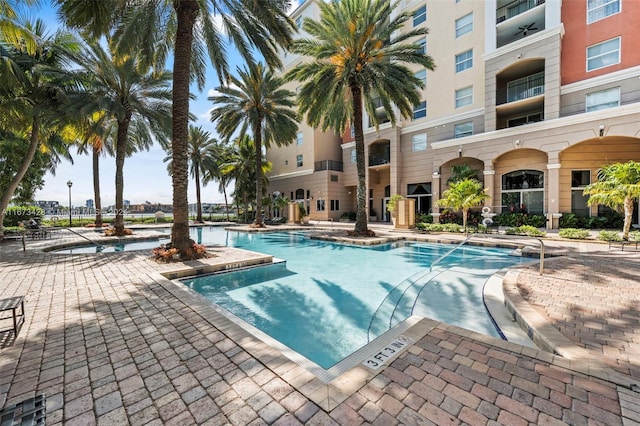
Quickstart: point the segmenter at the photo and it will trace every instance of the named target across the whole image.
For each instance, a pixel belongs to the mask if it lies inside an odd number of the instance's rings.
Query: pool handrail
[[[73,231],[70,227],[66,227],[67,230],[72,233],[88,241],[93,245],[94,245],[99,249],[103,249],[104,247],[104,245],[92,240],[89,238],[77,232]]]

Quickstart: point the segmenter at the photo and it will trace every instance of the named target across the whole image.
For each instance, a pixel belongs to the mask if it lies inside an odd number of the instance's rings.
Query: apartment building
[[[547,215],[555,228],[560,215],[570,212],[591,217],[607,210],[601,206],[588,206],[581,190],[595,179],[598,167],[613,162],[640,161],[640,34],[633,25],[640,15],[640,2],[633,0],[402,0],[399,9],[412,11],[413,17],[406,25],[427,26],[430,32],[420,43],[438,66],[433,72],[417,68],[413,71],[426,82],[422,103],[415,108],[412,119],[399,118],[396,127],[384,122],[377,131],[364,120],[370,214],[380,220],[389,220],[384,207],[393,193],[416,199],[416,212],[440,215],[435,203],[446,188],[453,166],[465,164],[476,170],[491,199],[486,203],[495,213],[520,210]],[[343,135],[324,133],[301,122],[297,142],[291,146],[269,149],[267,156],[274,166],[269,176],[270,188],[306,205],[314,219],[337,219],[342,213],[354,210],[357,179],[353,136],[349,130]],[[305,1],[292,15],[298,24],[304,16],[319,16],[316,0]],[[291,67],[304,58],[284,56],[285,67]],[[635,225],[639,223],[636,204]]]

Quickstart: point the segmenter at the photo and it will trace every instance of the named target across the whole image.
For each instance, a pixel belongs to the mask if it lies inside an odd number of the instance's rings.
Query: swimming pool
[[[193,230],[193,239],[206,244],[221,244],[272,255],[287,262],[229,273],[209,275],[183,280],[183,284],[322,367],[329,368],[412,314],[428,317],[496,337],[500,337],[483,305],[482,288],[487,279],[499,269],[531,260],[509,255],[512,250],[464,246],[456,250],[433,270],[429,271],[432,262],[451,249],[452,245],[402,242],[372,247],[353,246],[309,239],[305,233],[284,233],[248,234],[213,228]]]

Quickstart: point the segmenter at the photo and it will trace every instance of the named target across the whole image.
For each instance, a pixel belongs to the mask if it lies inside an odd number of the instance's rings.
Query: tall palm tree
[[[114,0],[107,2],[88,2],[84,0],[55,0],[61,7],[60,13],[68,24],[89,30],[95,36],[106,34],[115,23],[126,24],[121,27],[121,41],[130,46],[141,46],[145,55],[159,59],[166,58],[169,43],[173,43],[173,79],[172,142],[173,170],[172,174],[173,194],[173,225],[171,238],[173,246],[185,257],[189,255],[193,242],[189,236],[187,187],[188,179],[188,161],[187,156],[189,105],[189,84],[195,79],[201,91],[204,86],[204,56],[206,51],[221,81],[226,81],[228,74],[228,63],[226,57],[226,48],[222,32],[230,40],[244,58],[250,58],[256,49],[270,66],[280,66],[280,61],[276,51],[278,46],[288,47],[294,26],[286,14],[290,2],[286,0],[265,0],[256,2],[237,0],[141,0],[132,6],[130,0]],[[155,40],[165,40],[167,44],[162,48],[154,48]],[[223,30],[218,31],[215,21],[220,16]]]
[[[17,7],[25,7],[40,3],[40,0],[0,0],[0,35],[9,45],[17,46],[21,45],[24,50],[30,54],[34,54],[37,49],[37,43],[36,38],[32,32],[18,21],[18,12]]]
[[[451,177],[447,181],[447,185],[461,180],[469,179],[473,179],[478,180],[478,170],[472,168],[466,163],[462,164],[451,166]]]
[[[123,201],[124,181],[123,176],[125,159],[131,151],[131,145],[148,149],[153,143],[153,137],[159,140],[167,139],[169,133],[171,102],[171,92],[169,88],[172,73],[166,72],[153,72],[138,56],[118,51],[112,41],[108,41],[106,49],[96,41],[88,43],[87,49],[77,56],[77,61],[81,68],[78,79],[84,83],[84,90],[72,97],[72,108],[80,114],[104,113],[106,118],[110,118],[116,121],[115,151],[116,163],[115,185],[116,193],[115,207],[116,213],[114,223],[116,235],[124,235],[124,208]]]
[[[473,207],[481,205],[485,201],[491,197],[484,190],[482,183],[474,179],[463,179],[449,184],[449,188],[442,193],[442,198],[437,201],[437,206],[442,207],[449,208],[455,211],[462,210],[463,222],[463,228],[467,230],[467,221],[468,211]]]
[[[404,118],[412,117],[414,106],[421,101],[418,89],[424,85],[404,64],[418,64],[432,71],[435,66],[432,58],[421,52],[419,44],[409,41],[428,33],[427,28],[414,28],[405,32],[404,23],[412,17],[409,11],[395,13],[398,3],[391,4],[389,0],[343,0],[319,4],[321,12],[319,20],[304,19],[303,30],[312,37],[295,40],[292,51],[312,59],[295,67],[289,74],[289,78],[305,82],[299,93],[300,112],[307,115],[307,122],[314,127],[321,126],[323,130],[331,128],[339,134],[343,133],[348,125],[352,125],[355,133],[357,172],[357,216],[354,230],[356,234],[368,235],[366,208],[366,191],[362,104],[377,128],[376,102],[378,97],[391,123],[395,125],[396,119],[393,109],[394,104]]]
[[[12,43],[4,37],[5,33],[0,31],[0,109],[3,113],[1,119],[4,127],[28,141],[29,147],[18,169],[0,198],[0,225],[7,207],[33,160],[37,150],[44,148],[43,142],[59,143],[59,147],[64,148],[61,138],[65,136],[63,130],[65,123],[64,109],[60,107],[66,100],[66,91],[70,89],[72,82],[70,74],[65,71],[69,66],[71,53],[78,48],[79,44],[71,34],[60,30],[52,34],[48,33],[42,20],[21,24],[24,29],[32,34],[38,44],[33,51],[29,50],[28,43]]]
[[[583,191],[584,195],[589,195],[588,205],[598,204],[602,204],[617,210],[622,208],[624,213],[623,236],[623,240],[628,240],[633,214],[633,207],[634,201],[640,200],[640,163],[634,161],[630,161],[626,163],[616,163],[607,165],[598,170],[597,181],[587,186]]]
[[[196,187],[197,213],[196,221],[203,222],[202,214],[201,191],[201,174],[204,175],[207,164],[213,161],[218,141],[210,136],[212,135],[201,127],[189,126],[189,141],[188,154],[191,174],[195,181]]]
[[[220,141],[216,141],[215,147],[213,148],[214,154],[211,162],[210,160],[205,164],[203,176],[203,183],[206,184],[212,181],[218,181],[218,191],[223,193],[225,204],[226,219],[229,221],[229,208],[227,194],[227,187],[233,179],[231,175],[223,172],[224,165],[230,162],[233,151],[232,147]]]
[[[216,106],[211,112],[211,122],[217,122],[216,129],[222,137],[229,138],[239,130],[239,137],[244,136],[250,128],[254,140],[256,180],[256,208],[254,222],[254,226],[259,227],[264,226],[262,218],[262,202],[263,192],[262,165],[263,147],[269,148],[273,144],[280,146],[291,144],[295,140],[298,127],[297,114],[294,108],[294,93],[281,87],[284,83],[283,79],[275,75],[262,64],[249,62],[247,67],[237,69],[238,77],[230,76],[231,85],[216,88],[220,95],[208,97]]]

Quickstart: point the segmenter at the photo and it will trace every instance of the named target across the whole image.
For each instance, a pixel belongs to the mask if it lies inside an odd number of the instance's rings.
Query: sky
[[[167,154],[156,144],[147,152],[136,153],[124,161],[124,199],[136,204],[147,202],[172,204],[172,184],[166,170],[166,165],[163,161]],[[71,197],[73,206],[85,206],[86,200],[93,199],[92,168],[91,155],[77,155],[73,149],[73,165],[65,160],[56,167],[55,176],[48,172],[44,178],[45,182],[43,188],[35,193],[35,200],[57,201],[66,206],[69,198],[68,180],[72,182]],[[206,73],[206,88],[200,93],[194,85],[191,92],[198,98],[190,102],[190,110],[197,118],[197,122],[191,124],[198,126],[211,133],[212,137],[217,137],[214,126],[209,119],[209,112],[213,105],[207,98],[219,84],[218,77],[210,65]],[[106,207],[115,203],[115,157],[100,157],[100,183],[102,206]],[[55,11],[47,4],[31,11],[29,16],[42,18],[50,32],[60,25],[57,21]],[[224,196],[217,191],[218,183],[214,182],[202,188],[202,203],[224,202]],[[238,66],[242,67],[244,63],[235,49],[229,48],[228,62],[230,71],[234,71]],[[188,195],[189,203],[195,203],[195,184],[192,178],[189,183]]]

